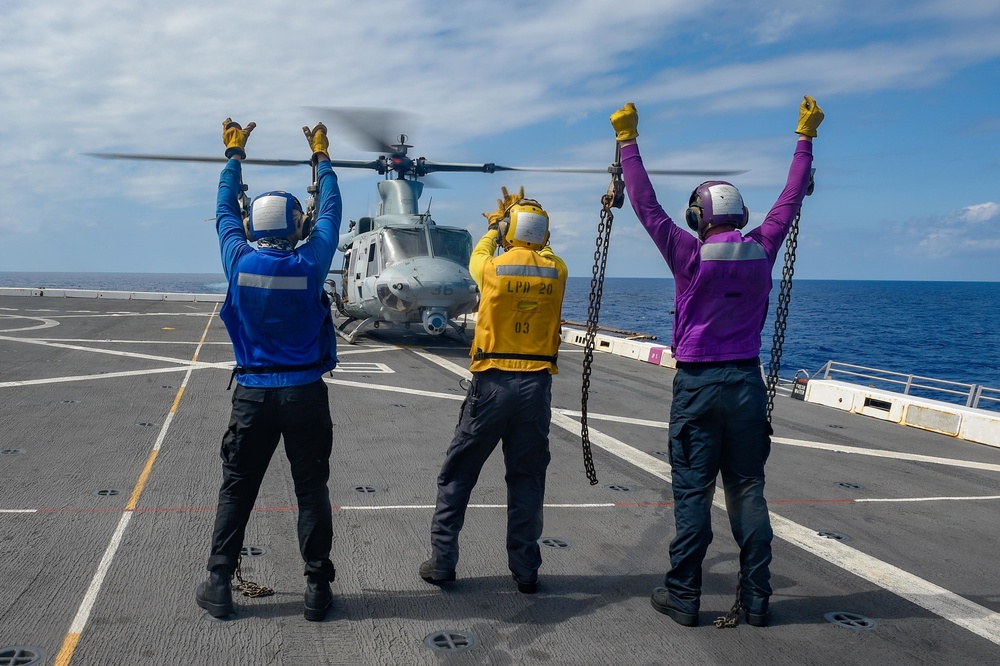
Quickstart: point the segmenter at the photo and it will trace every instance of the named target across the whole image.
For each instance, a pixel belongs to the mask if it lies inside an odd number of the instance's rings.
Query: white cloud
[[[1000,223],[1000,204],[992,202],[985,203],[969,206],[963,209],[958,215],[959,219],[962,219],[974,224],[990,222],[996,222]]]
[[[89,224],[95,233],[145,223],[161,227],[167,218],[200,221],[213,214],[218,166],[100,162],[79,154],[90,150],[215,155],[221,153],[220,122],[227,115],[259,123],[248,147],[253,156],[299,159],[307,149],[298,127],[318,119],[306,106],[380,106],[413,112],[423,122],[400,130],[410,134],[415,154],[442,161],[601,167],[613,150],[607,115],[625,100],[634,98],[643,114],[643,155],[651,168],[741,168],[751,170],[733,178],[756,216],[770,207],[786,177],[793,137],[789,127],[803,91],[830,102],[829,123],[842,144],[823,143],[817,157],[839,154],[860,172],[871,152],[895,153],[895,137],[862,137],[837,114],[844,108],[862,109],[878,95],[880,112],[900,113],[882,126],[899,124],[909,147],[934,130],[913,122],[920,109],[895,109],[885,101],[899,91],[926,88],[930,94],[965,67],[986,67],[1000,56],[1000,9],[995,1],[817,0],[807,6],[795,0],[690,3],[680,0],[636,0],[611,6],[604,0],[437,3],[430,0],[312,1],[292,4],[247,0],[238,7],[182,0],[172,3],[23,1],[0,3],[0,228],[5,233],[70,243],[71,231]],[[578,265],[587,265],[592,252],[601,191],[607,188],[607,176],[524,175],[522,181],[553,211],[554,230],[569,241]],[[500,184],[514,185],[520,176],[447,176],[451,189],[423,195],[424,207],[433,194],[435,215],[445,222],[479,229],[479,214],[496,197]],[[619,213],[613,245],[644,263],[646,274],[662,270],[662,261],[627,208]],[[374,174],[341,170],[346,219],[370,209],[374,198]],[[302,194],[309,171],[254,168],[245,171],[252,191],[278,187]],[[827,161],[820,165],[824,188],[816,203],[810,202],[810,219],[823,219],[823,202],[855,196]],[[697,177],[655,179],[664,208],[676,215]],[[967,210],[966,232],[988,245],[990,208]],[[995,108],[984,103],[995,77],[967,93],[960,108]],[[54,245],[5,259],[45,269]],[[359,158],[365,155],[341,135],[331,136],[335,157]],[[996,135],[995,118],[973,118],[967,125],[985,137]],[[935,186],[915,181],[906,203]],[[958,214],[936,225],[951,231],[962,222]],[[60,250],[85,263],[87,252]],[[914,207],[899,205],[900,216],[912,218]],[[981,185],[982,200],[1000,200]],[[627,273],[640,265],[615,261]]]
[[[900,254],[932,259],[939,259],[962,255],[970,256],[992,254],[1000,249],[1000,205],[992,201],[968,206],[935,219],[916,220],[907,225],[903,234],[904,243],[897,243],[896,250]]]

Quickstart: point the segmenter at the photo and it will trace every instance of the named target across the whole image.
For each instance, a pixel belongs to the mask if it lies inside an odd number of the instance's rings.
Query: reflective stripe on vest
[[[495,267],[497,276],[506,275],[526,277],[538,277],[552,279],[558,279],[558,270],[554,267],[533,266],[521,265],[499,265]]]
[[[701,246],[700,253],[701,261],[746,261],[766,259],[766,253],[763,247],[755,242],[732,243],[728,242],[720,242],[716,243],[706,243]]]
[[[480,306],[473,345],[470,354],[473,359],[470,369],[474,372],[495,369],[510,371],[531,371],[545,370],[556,373],[556,355],[561,341],[560,334],[561,307],[565,290],[566,275],[553,260],[527,249],[517,248],[487,261],[484,267]]]
[[[242,286],[276,290],[308,290],[308,278],[304,276],[274,276],[240,272],[238,275],[238,285]]]

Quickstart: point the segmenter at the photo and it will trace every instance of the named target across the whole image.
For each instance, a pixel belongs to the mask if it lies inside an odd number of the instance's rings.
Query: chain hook
[[[602,199],[602,205],[604,208],[611,207],[621,209],[624,203],[625,185],[622,177],[621,156],[620,144],[616,143],[616,148],[615,159],[612,165],[608,167],[608,172],[612,175],[607,194]]]

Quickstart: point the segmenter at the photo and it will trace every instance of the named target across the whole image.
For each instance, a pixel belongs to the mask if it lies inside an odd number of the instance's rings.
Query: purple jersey
[[[772,284],[771,272],[781,246],[800,207],[808,186],[812,155],[812,142],[800,139],[797,143],[785,188],[761,225],[743,236],[737,231],[718,233],[703,242],[675,224],[659,205],[636,145],[624,145],[621,150],[623,173],[630,202],[638,218],[665,259],[675,279],[676,291],[673,336],[674,357],[679,361],[694,362],[723,361],[752,358],[760,355],[761,335],[768,308],[768,299]]]

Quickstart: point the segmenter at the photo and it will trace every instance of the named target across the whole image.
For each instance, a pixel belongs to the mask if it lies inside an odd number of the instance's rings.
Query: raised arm
[[[630,102],[611,115],[611,122],[616,134],[616,139],[621,147],[623,175],[629,200],[637,217],[666,261],[675,278],[685,282],[692,274],[700,243],[698,239],[677,226],[659,204],[641,158],[636,140],[637,136],[638,115],[634,104]]]

